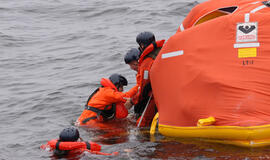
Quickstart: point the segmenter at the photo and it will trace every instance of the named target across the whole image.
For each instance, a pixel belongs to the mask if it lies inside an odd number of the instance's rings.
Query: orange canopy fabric
[[[261,1],[253,0],[209,0],[194,7],[187,16],[184,20],[182,24],[184,28],[185,29],[189,28],[195,25],[205,16],[209,14],[213,13],[217,11],[222,11],[222,9],[227,8],[235,7],[235,11],[243,10],[242,8],[247,6],[251,6],[254,7],[254,4],[252,5],[249,4],[260,2]],[[181,31],[180,27],[179,26],[178,31]],[[223,13],[228,13],[226,12],[225,12],[223,9]]]
[[[237,1],[227,0],[210,0],[197,6],[191,13],[195,20],[184,20],[184,23],[194,24],[198,15],[205,13],[205,7],[209,7],[213,10],[227,6],[236,2],[239,8],[234,12],[230,14],[218,17],[195,26],[191,25],[183,31],[177,32],[166,42],[155,61],[151,70],[151,80],[153,92],[158,109],[159,115],[159,123],[172,126],[196,126],[198,120],[212,116],[216,119],[215,125],[220,126],[254,126],[270,124],[270,17],[270,8],[263,4],[263,1],[251,0],[241,0]],[[192,18],[189,14],[186,18]],[[200,12],[200,5],[203,12]]]

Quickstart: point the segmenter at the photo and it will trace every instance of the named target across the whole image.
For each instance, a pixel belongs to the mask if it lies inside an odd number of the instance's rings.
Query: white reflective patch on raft
[[[256,4],[260,2],[261,1],[259,1],[250,3],[251,4]]]
[[[255,47],[259,47],[260,45],[260,43],[236,43],[235,45],[234,43],[234,48],[244,48]]]
[[[182,55],[183,55],[184,51],[182,50],[178,51],[172,52],[162,54],[162,57],[161,58],[163,59],[177,56]]]
[[[181,31],[184,31],[185,30],[183,24],[181,24],[180,27]]]
[[[245,15],[245,22],[249,22],[250,16],[250,14],[248,13],[246,14]]]
[[[263,6],[260,6],[256,8],[251,11],[250,12],[250,13],[254,13],[262,9],[268,7],[265,5],[261,5]]]

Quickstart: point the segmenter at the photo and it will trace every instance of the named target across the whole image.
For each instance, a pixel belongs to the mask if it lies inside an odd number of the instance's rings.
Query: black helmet
[[[109,78],[110,81],[116,86],[121,85],[126,86],[128,84],[128,80],[127,82],[126,78],[119,74],[112,74]]]
[[[59,136],[59,140],[62,141],[71,141],[73,142],[78,140],[80,136],[79,133],[79,132],[76,128],[72,127],[68,127],[70,128],[66,128],[62,130]]]
[[[141,53],[139,49],[135,48],[131,48],[126,54],[124,58],[126,64],[130,64],[129,63],[136,60],[136,62],[139,58]]]
[[[155,42],[155,37],[153,33],[151,32],[142,32],[138,34],[136,38],[136,40],[139,45],[143,44],[144,46],[145,47],[146,47],[152,43],[153,42]]]

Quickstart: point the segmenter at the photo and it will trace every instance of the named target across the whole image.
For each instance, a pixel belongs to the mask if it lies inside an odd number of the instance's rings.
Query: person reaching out
[[[112,74],[109,79],[103,78],[101,80],[101,87],[97,88],[89,97],[84,110],[80,116],[77,120],[77,125],[84,126],[86,125],[92,127],[90,126],[97,127],[102,126],[102,122],[109,121],[115,119],[119,119],[126,118],[128,114],[128,110],[132,107],[131,101],[131,97],[137,93],[138,87],[137,85],[132,88],[127,92],[123,93],[123,86],[127,86],[128,82],[125,77],[119,74]]]
[[[137,35],[136,40],[136,41],[139,45],[139,50],[142,52],[139,57],[138,62],[138,69],[137,84],[139,88],[139,90],[137,94],[133,100],[134,104],[135,104],[134,109],[137,119],[137,126],[140,127],[145,127],[150,126],[151,123],[154,116],[157,111],[157,110],[152,92],[151,84],[150,79],[151,79],[150,74],[151,69],[152,65],[160,51],[165,41],[166,40],[162,40],[156,41],[155,38],[154,34],[151,32],[142,32]],[[143,112],[145,112],[144,114],[143,116]]]
[[[130,48],[132,49],[128,50],[124,57],[124,59],[125,63],[129,65],[130,69],[134,70],[135,72],[136,70],[136,80],[137,86],[141,86],[139,85],[140,79],[140,74],[138,74],[139,64],[138,60],[139,60],[141,53],[140,49],[136,48]],[[140,94],[136,93],[132,98],[131,96],[131,103],[133,104],[137,104],[138,102],[138,95]]]

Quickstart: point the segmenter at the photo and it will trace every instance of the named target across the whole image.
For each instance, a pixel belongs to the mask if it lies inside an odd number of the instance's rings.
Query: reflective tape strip
[[[249,22],[250,16],[249,12],[248,14],[247,12],[245,15],[245,22]]]
[[[262,1],[259,1],[250,3],[251,4],[256,4]]]
[[[171,52],[163,54],[162,55],[162,59],[173,57],[181,55],[183,55],[184,51],[182,50],[179,51]]]
[[[265,5],[261,5],[263,6],[260,6],[250,11],[250,13],[254,13],[262,9],[268,7]]]
[[[238,44],[234,44],[234,48],[244,48],[255,47],[259,47],[260,45],[260,43],[236,43]]]
[[[180,27],[181,31],[184,31],[185,30],[183,24],[181,24]]]
[[[148,70],[144,70],[143,75],[143,79],[147,80],[149,76],[149,74]]]

